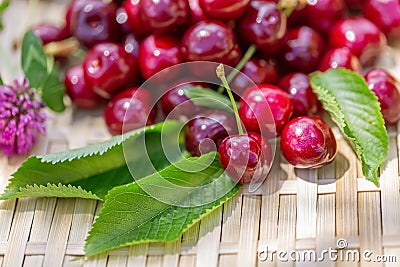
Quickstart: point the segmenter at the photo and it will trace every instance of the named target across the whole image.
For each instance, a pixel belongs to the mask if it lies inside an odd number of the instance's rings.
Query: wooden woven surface
[[[389,155],[381,170],[381,181],[379,189],[362,178],[360,165],[351,149],[338,132],[339,153],[334,163],[317,170],[295,170],[278,155],[272,171],[267,181],[260,190],[251,194],[244,188],[240,194],[187,231],[179,242],[165,244],[161,243],[140,245],[114,250],[88,260],[82,258],[85,238],[97,213],[101,207],[101,203],[93,200],[40,198],[0,201],[0,266],[14,267],[21,266],[171,266],[239,266],[400,266],[400,215],[399,162],[400,124],[389,127],[390,144]],[[105,140],[110,137],[105,129],[100,110],[84,112],[70,108],[61,115],[53,115],[53,120],[49,123],[47,136],[40,139],[32,153],[39,154],[61,151]],[[7,81],[20,75],[18,53],[12,52],[12,41],[21,37],[24,30],[32,23],[49,20],[63,22],[63,5],[51,2],[32,4],[28,7],[27,2],[14,0],[5,17],[5,31],[0,33],[0,71]],[[262,262],[257,257],[257,249],[267,246],[272,250],[300,251],[309,250],[319,251],[336,247],[338,238],[344,238],[348,243],[348,249],[362,251],[369,250],[376,255],[397,256],[397,263],[359,262],[332,261],[328,259],[323,262],[283,262],[278,260]],[[4,188],[10,175],[27,156],[7,158],[0,154],[0,193]],[[388,47],[378,64],[389,68],[400,79],[400,50]]]

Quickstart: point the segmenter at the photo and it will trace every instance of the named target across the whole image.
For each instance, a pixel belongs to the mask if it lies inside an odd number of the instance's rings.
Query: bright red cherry
[[[400,0],[366,0],[363,9],[363,13],[365,17],[371,21],[383,31],[386,35],[393,36],[400,36]]]
[[[343,48],[335,48],[328,51],[324,56],[321,61],[319,69],[321,71],[325,71],[332,68],[345,68],[351,70],[355,72],[360,73],[362,72],[362,67],[360,62],[358,58],[346,47],[341,47]]]
[[[189,6],[188,0],[140,0],[138,6],[139,10],[139,14],[143,23],[143,27],[147,27],[154,33],[158,34],[162,34],[180,31],[183,28],[189,24],[190,15]]]
[[[305,115],[314,115],[318,113],[318,100],[315,94],[314,94],[310,85],[309,77],[306,74],[297,72],[298,73],[292,73],[285,76],[279,81],[279,87],[288,93],[292,99],[294,107],[293,117],[297,117]]]
[[[104,101],[100,96],[95,93],[92,87],[86,82],[82,65],[78,65],[69,69],[65,74],[64,83],[66,88],[66,92],[69,96],[74,104],[78,107],[88,109],[96,107],[103,103]]]
[[[241,41],[246,45],[255,44],[264,54],[271,55],[279,51],[284,36],[286,32],[286,28],[287,20],[285,14],[280,10],[275,2],[271,1],[256,1],[251,1],[250,5],[242,16],[237,20],[237,36],[240,36]]]
[[[90,84],[95,88],[95,92],[105,98],[108,98],[122,87],[137,82],[139,77],[136,59],[130,54],[125,51],[122,45],[111,43],[103,43],[95,46],[86,56],[83,65],[85,77]]]
[[[359,58],[362,65],[367,65],[372,64],[382,51],[386,43],[386,39],[383,33],[379,29],[379,28],[370,21],[361,17],[353,17],[340,20],[334,25],[330,32],[329,39],[331,47],[348,47],[352,53]]]
[[[104,111],[104,116],[107,127],[110,133],[114,135],[122,134],[122,133],[143,127],[154,123],[156,116],[156,108],[150,106],[152,102],[152,95],[146,90],[134,87],[125,90],[114,96],[109,102]]]
[[[290,119],[293,113],[293,109],[294,109],[292,101],[289,95],[278,87],[266,84],[261,85],[248,88],[244,93],[240,101],[239,115],[245,127],[248,131],[261,132],[263,135],[268,137],[279,136],[283,128]]]
[[[179,64],[183,62],[183,55],[182,57],[180,42],[172,37],[167,35],[161,36],[151,35],[144,39],[141,43],[139,49],[139,66],[142,76],[147,79],[161,71],[169,67]]]
[[[305,19],[307,25],[325,36],[328,34],[334,23],[345,15],[346,10],[346,6],[344,0],[318,0],[316,1],[312,1],[304,8],[305,16],[304,15],[303,20]]]
[[[326,124],[325,122],[318,118],[314,117],[310,117],[302,116],[294,119],[287,124],[283,130],[280,141],[282,153],[288,162],[298,168],[315,168],[320,167],[333,161],[337,152],[337,147],[336,140],[332,131]]]
[[[143,36],[147,35],[151,33],[151,29],[145,24],[139,12],[139,6],[140,0],[126,0],[123,5],[123,9],[124,8],[127,15],[128,22],[133,33],[138,36]]]
[[[397,79],[394,77],[386,70],[377,68],[369,71],[365,74],[365,79],[369,87],[377,96],[381,106],[381,111],[385,120],[389,124],[393,124],[397,122],[400,118],[400,85]]]
[[[45,45],[51,42],[56,42],[64,40],[70,37],[69,31],[65,26],[61,27],[55,25],[43,23],[44,24],[33,25],[32,30],[35,34],[37,36],[42,40],[43,45]]]
[[[71,15],[70,28],[71,32],[78,40],[82,44],[87,47],[92,47],[96,44],[103,42],[110,42],[117,41],[120,36],[120,28],[118,23],[116,20],[116,14],[118,7],[113,3],[106,3],[102,1],[92,0],[87,0],[75,13]]]
[[[192,156],[199,156],[202,154],[208,153],[212,151],[216,151],[219,145],[226,136],[238,133],[237,132],[237,127],[235,119],[232,115],[222,111],[216,110],[209,110],[199,114],[194,118],[188,122],[185,133],[185,147]]]
[[[213,19],[227,21],[236,19],[240,17],[245,11],[249,5],[250,0],[198,0],[201,8],[207,16]]]
[[[224,23],[216,21],[201,21],[194,25],[187,30],[182,40],[182,50],[184,57],[187,61],[213,61],[229,65],[235,65],[239,58],[240,54],[232,55],[232,51],[237,51],[238,49],[235,36],[232,30]]]
[[[297,72],[309,73],[313,71],[317,70],[324,52],[325,52],[325,44],[324,40],[320,34],[311,28],[306,26],[301,27],[292,29],[288,32],[287,37],[287,41],[283,47],[282,54],[282,63],[286,70]]]
[[[232,89],[238,95],[242,95],[245,90],[249,87],[254,85],[267,84],[275,84],[278,79],[278,70],[275,62],[271,60],[267,60],[256,58],[252,58],[246,63],[239,74],[234,78],[230,84]]]
[[[250,132],[248,134],[240,135],[232,135],[225,138],[220,144],[218,149],[221,165],[231,179],[240,183],[241,184],[247,184],[251,182],[261,182],[265,179],[269,172],[272,161],[272,150],[269,142],[258,133]]]

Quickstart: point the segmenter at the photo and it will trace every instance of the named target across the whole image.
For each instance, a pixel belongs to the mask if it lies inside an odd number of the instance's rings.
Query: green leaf
[[[349,140],[361,161],[363,173],[367,179],[378,185],[378,169],[385,160],[388,153],[388,137],[383,118],[380,109],[380,105],[376,96],[368,87],[363,77],[351,71],[343,69],[333,69],[323,73],[318,73],[311,77],[311,84],[314,91],[325,108],[331,116],[334,122],[337,123],[344,134]]]
[[[179,162],[175,166],[171,165],[157,174],[154,174],[128,185],[117,187],[110,191],[106,198],[104,205],[90,232],[86,241],[85,250],[87,256],[92,256],[110,249],[146,242],[168,242],[178,240],[183,232],[196,222],[211,212],[237,193],[240,187],[239,185],[235,186],[234,182],[224,174],[218,159],[213,160],[211,165],[208,164],[217,154],[211,153],[198,158],[191,158],[185,161]],[[159,189],[158,196],[162,198],[166,196],[175,204],[168,204],[160,201],[147,193],[147,189],[155,186]],[[204,167],[202,172],[191,172],[183,171],[182,168],[191,169],[193,168]],[[173,185],[184,185],[186,190],[176,190]],[[205,203],[200,206],[196,203]]]
[[[9,0],[1,0],[0,3],[0,31],[3,30],[4,27],[2,22],[2,18],[3,14],[9,6],[10,2]]]
[[[23,38],[21,52],[21,62],[22,68],[31,86],[37,89],[42,88],[43,81],[47,80],[48,73],[46,56],[43,47],[42,42],[31,30],[25,33]]]
[[[31,197],[33,196],[38,197],[52,197],[73,198],[81,198],[96,199],[100,199],[96,195],[92,193],[85,190],[79,186],[77,187],[71,185],[67,185],[59,184],[57,185],[48,183],[46,186],[40,185],[28,185],[19,189],[21,190],[14,195],[18,198]]]
[[[163,148],[161,144],[163,138],[163,147],[178,146],[178,138],[165,138],[165,136],[178,136],[182,125],[176,121],[168,121],[131,132],[125,136],[122,143],[122,136],[117,136],[107,141],[74,150],[40,156],[29,157],[12,176],[9,184],[0,199],[36,196],[37,191],[29,191],[30,187],[38,186],[48,187],[49,196],[55,196],[50,185],[57,185],[74,186],[90,193],[90,195],[80,192],[90,198],[96,198],[104,199],[108,191],[114,187],[132,182],[133,178],[129,170],[135,170],[135,179],[139,179],[164,168],[170,164],[163,152]],[[123,150],[131,147],[137,148],[135,153],[129,156],[129,168],[128,168]],[[176,161],[180,159],[179,155],[170,154],[169,160]],[[143,145],[145,143],[148,156],[144,158],[145,153]],[[154,165],[149,167],[148,157]],[[60,192],[60,197],[65,197],[65,192]],[[73,193],[68,196],[73,197]]]
[[[196,86],[190,88],[184,89],[184,93],[195,105],[207,107],[215,109],[223,110],[229,112],[233,112],[232,104],[230,100],[225,96],[213,90],[205,88],[201,86]]]
[[[1,74],[0,76],[0,85],[4,85],[4,83],[1,77]]]
[[[42,99],[48,107],[52,110],[56,112],[61,112],[65,110],[64,98],[65,90],[64,84],[60,81],[60,71],[58,67],[54,65],[45,82],[42,87],[41,94]]]

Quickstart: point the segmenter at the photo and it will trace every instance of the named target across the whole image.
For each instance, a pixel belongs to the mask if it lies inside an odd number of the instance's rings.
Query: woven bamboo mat
[[[74,199],[36,198],[0,201],[0,266],[14,267],[21,266],[196,266],[333,266],[400,266],[400,219],[399,162],[400,124],[389,128],[390,144],[389,155],[381,170],[381,184],[379,189],[362,178],[360,165],[351,149],[338,132],[339,153],[334,163],[317,170],[295,170],[278,155],[272,171],[263,188],[249,195],[245,187],[240,194],[187,231],[179,242],[165,244],[161,243],[132,246],[108,252],[86,261],[82,258],[84,241],[94,219],[101,207],[101,203],[91,200]],[[110,137],[105,129],[100,110],[84,112],[69,108],[64,114],[54,116],[48,127],[48,134],[39,141],[31,153],[40,154],[61,151],[105,140]],[[0,35],[0,71],[8,81],[18,75],[18,54],[12,53],[12,40],[20,37],[29,24],[48,20],[63,21],[63,5],[52,2],[40,3],[34,0],[28,9],[27,2],[14,0],[5,17],[6,28]],[[318,253],[329,248],[335,249],[339,238],[344,238],[348,250],[357,251],[361,254],[367,250],[373,252],[372,259],[377,255],[396,256],[387,259],[398,263],[383,263],[363,261],[347,262],[339,258],[336,262],[328,258],[322,262],[285,262],[277,260],[276,255],[274,261],[261,261],[258,257],[258,249],[267,247],[271,250],[299,251],[312,250]],[[10,175],[27,156],[7,158],[0,154],[0,193],[4,188]],[[400,49],[388,48],[378,64],[390,68],[400,79]]]

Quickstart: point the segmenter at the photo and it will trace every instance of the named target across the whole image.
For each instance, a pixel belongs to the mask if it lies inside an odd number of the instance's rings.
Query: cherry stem
[[[251,58],[253,56],[257,49],[255,45],[253,43],[247,50],[243,57],[242,58],[236,66],[236,67],[232,69],[232,70],[229,74],[226,79],[228,83],[232,82],[233,79],[239,74],[240,70],[242,70],[245,65]],[[224,92],[225,88],[222,86],[220,86],[217,91],[217,92],[221,94]]]
[[[217,77],[220,78],[224,86],[225,87],[231,101],[234,112],[237,125],[238,129],[238,133],[241,135],[245,134],[244,133],[239,115],[237,106],[233,95],[227,80],[225,76],[224,66],[225,65],[221,64],[216,68]]]

